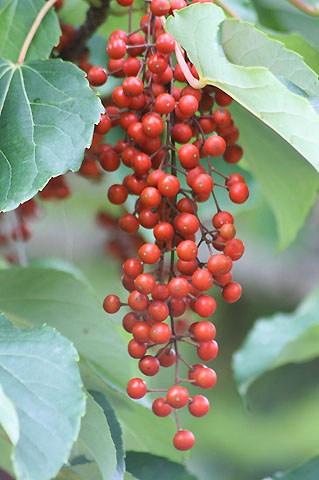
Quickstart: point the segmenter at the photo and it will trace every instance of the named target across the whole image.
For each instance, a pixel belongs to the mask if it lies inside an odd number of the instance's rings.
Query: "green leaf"
[[[72,344],[53,329],[44,325],[40,328],[19,330],[13,327],[0,317],[0,382],[5,393],[15,407],[19,423],[19,432],[14,434],[15,447],[13,453],[13,465],[17,480],[50,480],[58,471],[67,459],[73,443],[78,434],[80,426],[80,419],[85,410],[85,399],[81,386],[81,380],[77,364],[78,356]],[[11,430],[14,426],[10,424]]]
[[[44,4],[44,0],[8,0],[0,0],[0,57],[10,60],[15,63],[18,59],[23,43],[37,15]],[[27,61],[41,58],[41,59],[49,57],[53,47],[58,44],[61,31],[57,17],[53,8],[44,17],[31,43],[26,56]]]
[[[260,23],[270,29],[285,33],[293,33],[298,32],[308,41],[317,48],[319,47],[319,40],[318,17],[313,17],[301,11],[291,4],[286,0],[251,0],[257,12]],[[310,3],[309,1],[305,3]]]
[[[54,327],[66,337],[73,342],[82,358],[93,363],[106,377],[111,385],[115,385],[121,388],[126,384],[130,370],[126,347],[111,321],[111,317],[106,314],[88,287],[72,275],[66,272],[42,268],[14,268],[7,270],[0,271],[0,309],[10,318],[20,325],[35,326],[41,325],[45,322]]]
[[[19,66],[5,60],[0,60],[0,128],[1,132],[0,145],[0,209],[5,211],[13,209],[20,203],[27,200],[44,187],[50,178],[64,173],[70,170],[75,171],[79,169],[83,158],[84,149],[90,145],[94,124],[98,122],[102,107],[100,101],[89,87],[84,74],[73,64],[59,60],[38,60]]]
[[[116,457],[117,461],[116,470],[111,480],[122,480],[123,478],[125,467],[125,453],[123,444],[122,433],[122,429],[114,410],[112,406],[105,396],[101,393],[96,391],[90,391],[90,393],[94,399],[100,406],[102,408],[108,424],[113,442],[116,450]]]
[[[314,203],[318,189],[319,177],[311,165],[304,161],[301,155],[296,152],[289,144],[285,142],[268,127],[237,103],[232,103],[231,112],[240,129],[240,143],[244,150],[244,156],[246,164],[260,188],[276,219],[278,242],[278,250],[286,247],[294,241],[298,232],[304,223]]]
[[[152,477],[152,480],[161,480],[164,478],[178,480],[196,480],[196,477],[189,473],[183,465],[171,461],[166,458],[141,452],[127,451],[126,464],[127,470],[140,480],[148,480]]]
[[[69,462],[72,469],[79,475],[87,480],[108,480],[112,479],[116,468],[116,453],[107,419],[100,405],[88,393],[87,402],[87,406],[86,413],[81,422],[81,427],[79,436],[73,447]]]
[[[166,28],[186,50],[189,58],[195,65],[199,73],[201,85],[211,84],[221,88],[289,143],[313,165],[319,170],[319,160],[318,156],[319,138],[313,133],[319,130],[319,117],[314,108],[319,96],[319,81],[314,72],[304,63],[300,57],[290,50],[285,50],[282,44],[272,39],[249,23],[236,20],[226,20],[222,9],[210,3],[197,3],[174,13],[174,17],[168,17]]]
[[[295,312],[288,314],[284,314],[278,313],[271,317],[258,320],[249,333],[242,346],[233,356],[233,367],[235,379],[238,389],[242,396],[246,395],[251,384],[259,377],[268,371],[289,363],[305,362],[319,355],[319,330],[318,307],[318,295],[319,291],[317,288],[302,302]]]
[[[318,74],[319,74],[319,50],[306,41],[301,35],[297,33],[285,35],[269,35],[269,37],[279,41],[285,45],[285,48],[293,51],[299,54],[303,59],[306,64]]]
[[[13,404],[9,398],[5,394],[0,383],[0,425],[2,425],[12,444],[12,445],[16,445],[18,441],[19,435],[19,422],[17,413],[15,408]],[[0,323],[4,317],[0,314]]]
[[[271,478],[265,480],[280,480],[278,479],[285,480],[316,480],[319,476],[319,455],[310,460],[306,463],[295,469],[287,473],[281,474],[276,475]]]

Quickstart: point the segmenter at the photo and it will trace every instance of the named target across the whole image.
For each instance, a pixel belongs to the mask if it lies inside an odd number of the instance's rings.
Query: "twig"
[[[215,0],[215,3],[219,6],[227,13],[232,17],[236,19],[240,19],[240,17],[227,6],[223,1],[219,0]]]
[[[109,9],[110,0],[101,0],[101,6],[97,7],[92,5],[87,11],[86,19],[84,24],[77,30],[70,45],[64,49],[61,53],[60,57],[65,60],[74,61],[80,58],[84,52],[88,41],[93,35],[98,28],[103,24],[106,18],[108,7]]]
[[[306,14],[317,17],[318,15],[319,17],[319,9],[306,4],[301,0],[288,0],[288,2]]]
[[[47,13],[57,0],[48,0],[43,6],[39,12],[24,42],[19,55],[17,64],[22,64],[24,61],[29,48],[32,41],[43,19]]]

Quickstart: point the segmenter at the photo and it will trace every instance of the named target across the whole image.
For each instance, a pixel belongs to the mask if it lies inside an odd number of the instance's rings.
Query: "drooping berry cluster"
[[[235,164],[242,158],[242,148],[236,144],[239,134],[227,107],[233,101],[227,94],[211,86],[197,90],[186,84],[184,73],[174,57],[175,39],[163,29],[163,16],[187,5],[183,0],[153,0],[145,3],[146,14],[142,17],[139,28],[136,32],[113,31],[107,45],[109,75],[123,78],[121,86],[116,87],[112,95],[113,105],[107,107],[99,125],[105,125],[105,131],[117,125],[123,128],[123,138],[113,147],[108,144],[100,144],[97,149],[100,162],[105,171],[115,171],[123,164],[129,169],[122,183],[112,185],[108,192],[109,201],[120,206],[130,195],[137,196],[134,212],[124,214],[119,221],[120,228],[131,235],[141,227],[153,230],[154,242],[146,242],[138,249],[138,258],[130,258],[123,263],[123,286],[129,292],[127,302],[123,303],[117,295],[108,295],[103,302],[106,313],[116,313],[122,305],[131,309],[123,318],[123,328],[133,336],[127,347],[130,356],[139,360],[139,369],[146,376],[155,376],[161,367],[175,366],[173,385],[166,389],[149,389],[142,378],[134,378],[128,382],[127,391],[130,398],[141,399],[147,392],[162,391],[165,395],[153,401],[153,413],[163,418],[174,411],[178,430],[174,438],[175,448],[185,451],[194,445],[194,435],[189,431],[181,429],[177,411],[187,405],[191,415],[200,417],[208,413],[209,403],[204,395],[191,396],[183,383],[207,389],[214,387],[217,378],[214,370],[203,364],[190,365],[179,353],[179,342],[195,345],[200,361],[211,361],[216,357],[218,350],[215,327],[208,319],[215,313],[216,302],[210,291],[213,286],[221,289],[224,300],[233,304],[241,297],[241,284],[232,281],[232,264],[244,254],[244,243],[237,238],[233,216],[228,211],[222,211],[217,200],[216,190],[223,187],[228,191],[230,200],[236,203],[244,203],[248,197],[248,189],[243,177],[236,173],[226,176],[214,167],[214,157],[223,156],[226,163]],[[213,229],[203,224],[198,213],[198,203],[211,202],[217,211],[212,218]],[[105,78],[100,70],[95,67],[87,72],[93,86]],[[193,312],[203,319],[189,325],[183,317],[186,311]],[[206,263],[200,259],[199,248],[204,243],[211,255]],[[180,361],[188,368],[188,379],[180,378]],[[198,77],[196,69],[185,57],[187,64],[194,77]],[[222,183],[215,182],[216,174],[221,177]]]

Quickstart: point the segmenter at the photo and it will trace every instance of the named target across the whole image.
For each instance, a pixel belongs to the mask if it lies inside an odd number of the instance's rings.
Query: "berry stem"
[[[319,16],[319,9],[306,4],[301,0],[288,0],[288,2],[306,14],[307,14],[311,16],[315,16],[315,17]]]
[[[236,19],[240,19],[240,17],[227,6],[227,4],[221,0],[215,0],[215,3],[219,6],[227,13],[232,17]]]

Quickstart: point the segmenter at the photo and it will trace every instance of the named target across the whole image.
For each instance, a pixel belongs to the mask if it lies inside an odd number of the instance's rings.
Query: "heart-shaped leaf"
[[[45,322],[56,329],[73,342],[82,358],[91,362],[102,371],[110,383],[123,389],[128,379],[130,367],[125,345],[108,315],[103,311],[102,307],[86,284],[67,272],[44,268],[33,268],[17,268],[0,271],[0,310],[6,313],[8,317],[14,319],[19,325],[38,326]]]
[[[272,39],[249,23],[232,19],[226,20],[222,9],[210,3],[197,3],[174,13],[174,17],[168,17],[166,28],[186,50],[188,56],[197,69],[200,79],[200,85],[211,84],[221,88],[289,143],[319,171],[319,139],[315,134],[319,129],[318,103],[319,95],[319,82],[317,76],[302,60],[297,54],[284,48],[282,44]]]
[[[12,458],[14,470],[17,480],[49,480],[56,474],[67,459],[74,441],[78,434],[80,426],[80,419],[85,410],[85,398],[81,386],[81,380],[77,364],[78,356],[72,344],[53,329],[47,326],[31,329],[16,329],[0,316],[0,383],[6,396],[10,400],[11,404],[1,402],[1,408],[5,407],[11,419],[8,427],[6,421],[2,422],[3,426],[7,431],[14,446]],[[18,423],[14,428],[14,414],[12,404],[16,412]]]
[[[0,0],[0,57],[10,60],[15,63],[18,59],[23,43],[38,13],[45,3],[45,0]],[[52,7],[42,20],[26,54],[26,61],[38,59],[48,58],[53,47],[57,45],[61,34],[61,30],[59,24],[55,11]]]
[[[0,143],[0,210],[12,210],[20,203],[32,197],[37,191],[42,189],[51,177],[79,169],[83,158],[84,149],[90,145],[94,124],[98,122],[102,107],[100,101],[89,87],[84,74],[75,65],[59,60],[38,60],[19,66],[5,60],[0,60],[0,128],[1,132]]]

